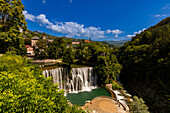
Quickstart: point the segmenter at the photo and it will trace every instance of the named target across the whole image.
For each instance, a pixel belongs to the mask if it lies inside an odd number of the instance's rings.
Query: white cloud
[[[142,28],[144,29],[137,31],[139,32],[134,32],[135,36],[137,34],[139,34],[145,30],[146,30],[146,28]]]
[[[114,30],[112,30],[108,29],[106,32],[107,34],[111,34],[109,33],[114,34],[115,34],[116,39],[120,33],[121,34],[124,32],[118,29]]]
[[[44,5],[46,2],[46,0],[43,0]]]
[[[25,19],[28,20],[35,22],[35,16],[31,14],[27,14],[29,13],[27,11],[23,11],[24,16],[25,14]]]
[[[125,37],[130,38],[131,38],[135,36],[136,35],[128,35]]]
[[[68,37],[72,37],[76,36],[81,37],[89,37],[96,38],[100,38],[104,37],[105,33],[105,31],[102,31],[101,28],[91,27],[93,26],[89,27],[84,27],[84,25],[83,24],[79,24],[75,22],[63,22],[65,23],[60,22],[56,22],[56,24],[50,24],[47,26],[46,26],[47,28],[52,30],[63,34],[67,34]]]
[[[161,16],[165,17],[163,16],[168,16],[164,14]]]
[[[167,15],[163,14],[162,15],[160,14],[156,14],[158,15],[154,15],[154,17],[165,17]]]
[[[154,16],[156,17],[160,17],[160,14],[156,15]]]
[[[142,28],[144,29],[137,31],[139,32],[134,32],[133,35],[128,35],[125,37],[130,38],[131,38],[135,36],[137,35],[135,34],[139,34],[145,30],[146,30],[146,28]]]
[[[41,14],[36,17],[37,21],[41,24],[45,24],[43,25],[47,24],[51,24],[47,18],[46,20],[46,15],[42,14]]]
[[[69,37],[75,37],[73,36],[82,37],[87,37],[98,38],[102,38],[106,37],[103,35],[105,35],[105,31],[102,31],[101,28],[91,27],[93,26],[89,27],[84,27],[84,25],[83,24],[79,24],[75,22],[55,22],[55,24],[49,21],[44,14],[41,14],[36,17],[37,21],[41,27],[43,24],[45,27],[54,31],[58,33],[66,34]]]
[[[119,34],[123,33],[123,31],[117,29],[115,30],[111,30],[109,29],[105,31],[103,30],[99,27],[95,27],[91,26],[89,27],[85,27],[84,24],[79,24],[76,22],[57,22],[57,21],[54,23],[50,22],[47,18],[45,14],[41,14],[37,16],[35,16],[33,21],[34,21],[38,22],[40,26],[44,26],[48,29],[55,31],[55,32],[64,34],[68,36],[69,37],[90,37],[95,39],[98,38],[107,38],[107,34],[111,34],[115,35],[116,39],[117,38]],[[27,15],[31,15],[29,14],[26,12]]]
[[[170,4],[166,4],[162,9],[170,9]]]
[[[72,3],[72,0],[70,0],[70,3]]]

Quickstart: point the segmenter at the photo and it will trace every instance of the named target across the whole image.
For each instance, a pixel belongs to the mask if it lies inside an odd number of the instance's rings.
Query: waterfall
[[[51,77],[52,75],[52,77],[54,84],[58,83],[58,88],[60,89],[64,89],[66,93],[76,93],[86,91],[91,91],[91,89],[97,88],[97,76],[95,72],[95,69],[92,67],[86,67],[82,68],[72,68],[71,73],[71,75],[70,76],[67,68],[57,68],[49,70],[45,70],[44,69],[43,74],[47,79],[47,77]]]

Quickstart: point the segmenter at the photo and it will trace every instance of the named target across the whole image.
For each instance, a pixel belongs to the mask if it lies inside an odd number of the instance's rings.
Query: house
[[[19,28],[19,30],[22,34],[23,32],[23,28]]]
[[[53,42],[55,40],[53,39],[47,39],[48,42]]]
[[[86,40],[85,39],[85,43],[92,43],[92,41]]]
[[[46,35],[43,35],[42,37],[45,41],[48,37]]]
[[[30,32],[26,31],[23,33],[27,34]]]
[[[27,55],[34,55],[33,47],[32,47],[29,45],[25,45],[25,46],[27,49]]]
[[[39,37],[35,36],[34,36],[31,40],[31,45],[32,47],[36,46],[37,41],[38,43]]]
[[[80,44],[80,42],[72,42],[72,45],[76,45]]]

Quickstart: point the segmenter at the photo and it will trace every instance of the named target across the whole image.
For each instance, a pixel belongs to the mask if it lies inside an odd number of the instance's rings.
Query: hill
[[[82,42],[86,39],[81,39],[69,38],[65,36],[61,37],[58,37],[50,35],[44,32],[42,33],[37,31],[33,31],[27,30],[28,31],[24,31],[23,34],[23,35],[25,39],[25,45],[31,45],[31,37],[32,39],[35,35],[36,36],[41,39],[43,39],[44,36],[45,38],[50,40],[51,39],[62,38],[68,42],[68,43],[71,42]],[[110,49],[111,48],[114,48],[116,46],[122,46],[125,42],[126,41],[120,42],[120,43],[122,44],[118,44],[119,42],[117,43],[112,43],[104,41],[91,41],[94,42],[99,42],[105,45],[108,45]],[[89,40],[91,40],[90,37]]]
[[[151,106],[151,109],[155,111],[156,112],[166,113],[170,112],[170,88],[169,90],[170,84],[170,31],[170,17],[168,17],[160,22],[154,26],[151,27],[139,34],[138,34],[129,41],[127,42],[120,48],[119,49],[117,53],[119,62],[123,65],[123,68],[121,73],[120,78],[125,81],[129,81],[128,83],[142,96],[147,103],[147,104]]]
[[[118,41],[107,41],[107,43],[114,45],[114,46],[119,47],[123,46],[125,42],[129,41],[127,40],[122,40]]]

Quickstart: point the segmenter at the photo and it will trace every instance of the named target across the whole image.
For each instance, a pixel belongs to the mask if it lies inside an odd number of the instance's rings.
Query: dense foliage
[[[24,44],[24,40],[21,31],[20,33],[20,29],[26,30],[26,25],[25,16],[23,14],[24,7],[21,2],[21,0],[0,0],[0,53],[5,53],[7,51],[12,49],[16,51],[18,55],[19,54],[26,54],[26,49]]]
[[[76,113],[83,112],[81,109],[74,106],[70,106],[64,95],[64,91],[62,90],[58,91],[57,85],[53,85],[52,79],[50,77],[45,79],[41,73],[40,68],[27,63],[29,62],[23,58],[23,57],[15,55],[3,55],[0,59],[0,112],[48,112],[67,113],[71,113],[75,112]]]
[[[36,43],[36,47],[34,48],[35,56],[36,58],[41,59],[45,59],[49,58],[52,59],[63,58],[68,47],[69,49],[71,42],[71,40],[69,39],[65,39],[62,37],[54,37],[52,42],[47,41],[47,39],[41,39]]]
[[[134,95],[133,100],[134,101],[130,102],[131,111],[135,113],[149,113],[148,108],[148,107],[145,103],[142,98],[139,99],[136,95],[135,97]]]
[[[63,61],[68,63],[69,65],[74,63],[75,61],[74,62],[75,58],[73,50],[73,47],[71,45],[68,49],[67,47],[66,50],[63,56]]]
[[[160,22],[156,25],[149,28],[140,34],[137,34],[134,38],[133,36],[132,40],[126,43],[120,48],[114,51],[117,53],[119,61],[123,66],[120,77],[126,81],[127,81],[143,95],[146,101],[149,105],[152,105],[153,109],[157,110],[159,112],[170,112],[170,88],[169,90],[170,84],[170,33],[170,17],[168,17]]]
[[[78,45],[75,47],[76,51],[75,55],[76,59],[80,59],[77,61],[82,64],[90,65],[95,66],[98,77],[98,84],[101,85],[109,83],[113,83],[111,82],[116,81],[116,77],[119,76],[120,70],[121,70],[121,66],[118,62],[116,57],[113,53],[111,48],[110,50],[107,45],[103,45],[103,44],[96,42],[92,42],[94,43],[82,43],[79,45]]]

